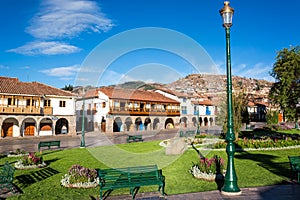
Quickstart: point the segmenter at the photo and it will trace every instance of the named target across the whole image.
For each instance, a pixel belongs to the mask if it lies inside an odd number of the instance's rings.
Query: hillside
[[[172,83],[165,85],[170,89],[189,94],[203,94],[212,95],[212,96],[226,92],[226,82],[227,80],[226,75],[220,75],[198,74],[192,74],[187,76]],[[249,78],[245,78],[237,76],[233,76],[232,78],[233,92],[243,92],[250,95],[259,96],[267,96],[271,87],[273,83],[263,80]]]
[[[173,90],[182,93],[193,95],[205,95],[213,97],[217,95],[226,93],[226,75],[195,74],[191,74],[174,82],[168,84],[152,83],[146,83],[142,81],[132,81],[121,84],[115,85],[112,86],[129,89],[152,90],[158,88],[165,88]],[[233,92],[242,92],[247,94],[250,99],[267,98],[270,89],[274,83],[263,80],[233,76],[232,79],[233,88]],[[79,93],[82,91],[81,87],[75,87],[73,91]],[[91,87],[86,89],[84,90],[91,89]]]

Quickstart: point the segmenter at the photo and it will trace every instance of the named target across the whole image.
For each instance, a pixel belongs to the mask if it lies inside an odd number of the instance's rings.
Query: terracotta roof
[[[87,98],[93,98],[98,96],[98,90],[96,89],[89,89],[91,90],[87,90],[85,93],[84,97]]]
[[[43,95],[64,96],[75,96],[73,93],[56,88],[37,82],[22,82],[17,79],[18,78],[2,77],[0,75],[0,94],[4,94],[25,95],[33,95],[38,96]]]
[[[111,99],[125,99],[129,100],[146,101],[158,102],[173,103],[178,103],[179,105],[179,102],[172,99],[166,97],[161,94],[157,93],[158,92],[139,90],[129,89],[125,89],[110,87],[102,87],[104,88],[99,88],[98,90],[106,95]]]
[[[193,101],[191,102],[195,105],[203,105],[212,106],[213,104],[211,100],[205,100],[201,101]]]
[[[157,90],[160,90],[167,93],[174,95],[178,97],[189,97],[189,95],[184,93],[179,93],[181,92],[176,91],[161,87],[157,87]]]

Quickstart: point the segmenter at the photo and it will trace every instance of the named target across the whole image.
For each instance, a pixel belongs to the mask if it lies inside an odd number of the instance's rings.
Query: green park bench
[[[11,192],[15,193],[14,187],[12,181],[13,183],[13,180],[15,168],[13,167],[6,161],[6,162],[3,167],[0,176],[0,190],[4,189],[5,188],[9,189],[9,191],[13,191]]]
[[[127,143],[134,142],[136,142],[143,141],[142,136],[143,135],[128,135],[127,139]]]
[[[159,190],[164,197],[165,178],[162,174],[162,171],[158,169],[157,165],[152,165],[148,166],[141,166],[122,168],[98,169],[99,182],[100,188],[100,199],[105,198],[115,189],[126,188],[130,188],[130,194],[132,195],[132,199],[134,199],[136,194],[141,186],[158,185],[158,192]],[[108,190],[103,194],[102,194],[104,190]]]
[[[188,130],[190,131],[187,131],[183,132],[185,131],[180,131],[180,135],[178,136],[183,137],[190,137],[195,135],[196,131],[192,130]]]
[[[56,141],[40,141],[38,145],[38,152],[40,152],[41,147],[48,147],[49,150],[51,146],[55,146],[59,148],[60,148],[60,141],[58,140],[54,140]]]
[[[300,156],[288,156],[290,164],[291,170],[291,179],[292,181],[295,176],[296,175],[298,183],[300,183]]]

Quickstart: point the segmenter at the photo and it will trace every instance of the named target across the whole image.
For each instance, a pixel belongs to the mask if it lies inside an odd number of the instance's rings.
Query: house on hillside
[[[155,91],[165,96],[171,98],[180,102],[180,120],[181,128],[184,128],[197,127],[197,123],[201,126],[211,126],[215,125],[216,115],[217,106],[212,103],[212,101],[207,98],[200,97],[199,95],[190,95],[183,93],[163,88],[160,88]]]
[[[21,82],[16,78],[0,77],[0,124],[1,138],[6,137],[18,137],[55,135],[62,134],[76,134],[75,129],[76,124],[75,117],[75,95],[69,92],[36,82]]]
[[[100,130],[104,132],[122,132],[133,131],[156,130],[172,128],[179,125],[180,117],[180,103],[173,99],[164,96],[159,93],[141,90],[126,89],[110,87],[104,87],[102,88],[94,89],[86,92],[83,98],[79,98],[76,103],[77,123],[77,131],[82,130],[82,121],[84,121],[84,129],[88,131],[96,130]]]
[[[266,122],[266,118],[267,110],[268,107],[267,103],[261,102],[260,103],[249,101],[247,106],[247,110],[249,114],[250,122]]]

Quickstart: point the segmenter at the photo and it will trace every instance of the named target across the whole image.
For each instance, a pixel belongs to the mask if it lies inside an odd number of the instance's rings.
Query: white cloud
[[[30,24],[26,29],[26,32],[33,36],[37,41],[30,42],[20,47],[15,48],[7,51],[27,55],[37,55],[39,54],[50,55],[69,54],[79,52],[80,48],[61,41],[67,39],[74,38],[84,32],[96,32],[107,31],[111,29],[114,25],[110,19],[103,14],[97,2],[90,0],[43,0],[41,4],[40,11],[31,19]]]
[[[0,69],[9,69],[9,66],[5,65],[0,65]]]
[[[34,41],[36,42],[31,42],[24,45],[20,47],[13,49],[8,50],[8,52],[13,52],[26,55],[37,55],[41,54],[48,55],[69,54],[79,52],[81,49],[75,46],[74,46],[64,43],[52,41],[51,42],[43,41]]]
[[[39,71],[49,76],[62,77],[60,78],[64,80],[68,79],[68,81],[70,76],[75,76],[79,69],[78,65],[74,65],[72,66],[64,67],[60,67],[48,69],[43,70]]]
[[[40,12],[35,15],[31,21],[31,25],[27,27],[26,32],[39,39],[56,39],[69,38],[77,36],[81,33],[86,31],[99,32],[103,31],[107,31],[111,29],[113,25],[112,21],[109,19],[102,13],[100,8],[97,3],[89,0],[47,0],[43,1]]]

